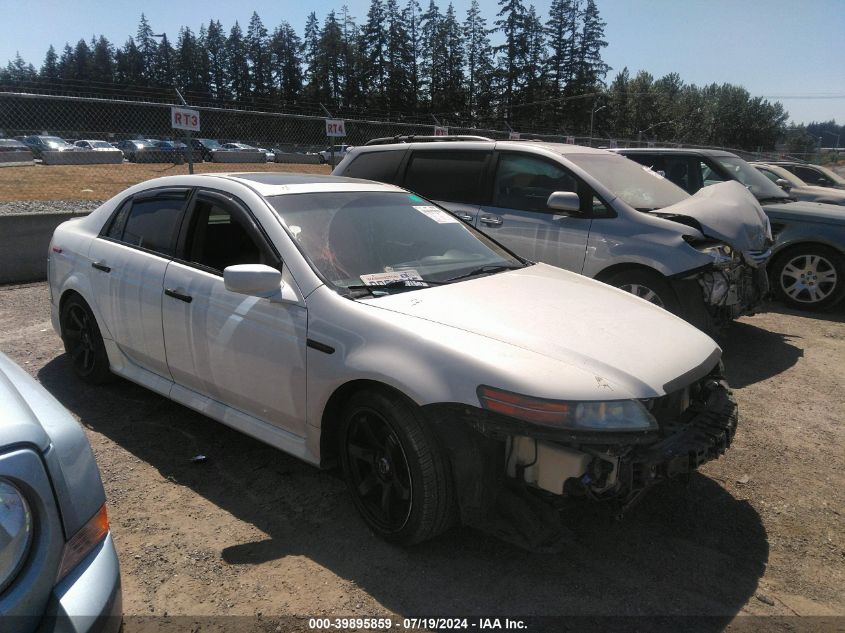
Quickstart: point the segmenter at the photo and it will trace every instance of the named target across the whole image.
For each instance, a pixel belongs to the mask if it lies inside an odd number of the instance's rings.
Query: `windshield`
[[[845,185],[845,178],[838,174],[832,170],[822,166],[812,166],[819,171],[820,171],[831,179],[837,184],[841,185]]]
[[[781,188],[741,158],[726,156],[717,156],[713,159],[723,167],[731,178],[740,182],[759,200],[772,199],[772,198],[783,199],[790,197]]]
[[[566,158],[583,169],[625,202],[635,209],[642,210],[660,209],[677,203],[690,197],[688,193],[659,174],[625,157],[612,154],[566,154]]]
[[[70,146],[67,142],[62,139],[58,137],[42,137],[43,143],[50,147],[61,147]]]
[[[412,284],[414,280],[444,282],[486,266],[522,267],[521,261],[449,213],[415,195],[401,192],[337,192],[281,195],[267,198],[314,268],[333,285],[340,288],[355,286],[377,286],[407,280],[410,288],[424,287]]]
[[[207,148],[212,149],[221,148],[222,146],[218,141],[211,139],[199,139],[199,142]]]
[[[102,148],[113,149],[113,148],[108,142],[102,141],[91,141],[90,143],[92,147],[97,148]]]

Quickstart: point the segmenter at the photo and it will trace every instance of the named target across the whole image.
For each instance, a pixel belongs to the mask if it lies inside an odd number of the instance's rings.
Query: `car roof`
[[[492,148],[503,150],[529,151],[538,150],[552,151],[561,155],[574,154],[608,154],[606,150],[577,145],[530,140],[514,141],[479,140],[455,141],[451,140],[441,142],[435,141],[395,143],[361,146],[356,146],[354,151],[365,152],[375,152],[393,149],[405,149],[439,151],[450,150]]]
[[[687,154],[724,157],[739,157],[735,154],[724,150],[688,148],[619,148],[612,150],[622,154]]]
[[[286,172],[238,172],[234,173],[212,173],[200,175],[209,178],[220,177],[235,181],[250,187],[265,197],[288,194],[301,193],[354,191],[386,191],[401,192],[405,190],[395,186],[368,180],[317,174]]]

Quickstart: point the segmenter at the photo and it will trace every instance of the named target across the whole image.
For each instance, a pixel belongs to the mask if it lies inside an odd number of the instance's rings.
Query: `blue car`
[[[0,630],[18,633],[115,633],[121,626],[122,598],[118,559],[110,531],[102,482],[90,445],[80,425],[46,390],[7,357],[0,353]]]

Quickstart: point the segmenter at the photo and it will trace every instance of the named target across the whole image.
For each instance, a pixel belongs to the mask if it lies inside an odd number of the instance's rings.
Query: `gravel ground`
[[[455,529],[431,542],[405,549],[390,546],[372,535],[357,517],[341,481],[122,379],[106,387],[90,388],[76,380],[50,323],[46,284],[0,288],[0,349],[26,368],[81,420],[95,451],[108,495],[111,524],[122,567],[125,612],[130,616],[229,615],[296,616],[607,615],[717,615],[699,630],[786,630],[822,628],[820,622],[786,616],[845,616],[845,429],[845,308],[820,316],[779,309],[734,323],[723,343],[728,374],[740,405],[740,425],[732,449],[685,484],[659,486],[621,522],[614,522],[601,507],[575,502],[564,520],[575,535],[570,550],[553,556],[528,553],[468,528]],[[144,630],[137,619],[128,619],[125,631]],[[271,630],[304,628],[288,622]],[[733,616],[785,616],[763,620]],[[191,462],[198,453],[208,457],[204,463]]]
[[[15,201],[0,203],[0,216],[5,215],[40,213],[75,213],[92,211],[101,205],[105,201],[101,200],[53,200],[51,201]]]

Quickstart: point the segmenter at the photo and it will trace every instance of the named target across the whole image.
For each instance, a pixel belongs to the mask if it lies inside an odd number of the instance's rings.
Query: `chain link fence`
[[[356,146],[375,138],[403,136],[430,136],[436,132],[432,124],[345,119],[345,137],[331,139],[326,136],[326,117],[207,106],[192,108],[200,112],[201,131],[193,138],[171,127],[171,104],[139,101],[7,92],[0,94],[0,139],[16,139],[26,144],[31,153],[0,150],[0,166],[41,166],[23,171],[0,168],[0,201],[35,199],[106,199],[127,186],[160,175],[187,173],[189,161],[197,172],[242,170],[247,162],[250,169],[329,172],[333,158],[335,163],[341,159],[340,145]],[[515,138],[601,147],[683,146],[679,144],[581,136],[537,134],[521,130],[518,136],[510,130],[450,126],[447,134],[477,136],[498,140]],[[756,152],[730,150],[747,159],[772,158],[778,155]]]

